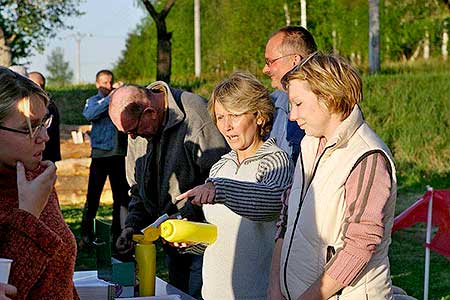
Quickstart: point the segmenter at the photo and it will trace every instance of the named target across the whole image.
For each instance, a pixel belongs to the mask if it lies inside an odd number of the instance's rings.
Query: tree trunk
[[[200,0],[194,0],[194,48],[195,56],[194,54],[195,72],[195,78],[199,78],[201,73],[201,37],[200,16]]]
[[[410,57],[409,61],[414,61],[419,57],[420,51],[422,47],[424,42],[422,41],[424,40],[420,40],[418,45],[415,51],[414,51],[412,56]]]
[[[158,14],[149,0],[142,0],[143,3],[155,22],[157,29],[157,72],[156,79],[166,82],[168,84],[170,84],[171,71],[171,43],[172,33],[167,31],[165,19],[170,11],[174,4],[175,0],[167,0],[165,6]]]
[[[288,5],[287,2],[284,2],[283,9],[284,7],[285,18],[286,22],[286,26],[289,26],[291,22],[289,11]]]
[[[424,44],[423,52],[423,56],[424,60],[428,60],[430,55],[430,41],[428,29],[425,33]]]
[[[332,36],[332,40],[333,54],[338,54],[337,45],[337,34],[334,24],[333,25]]]
[[[8,46],[6,38],[2,29],[1,27],[0,29],[0,65],[3,66],[9,67],[12,63],[11,48]]]
[[[369,0],[369,73],[372,74],[376,73],[380,71],[379,43],[379,30],[380,26],[379,19],[379,0]]]
[[[305,28],[306,30],[307,26],[307,22],[306,5],[306,0],[300,0],[301,16],[301,26]]]
[[[160,29],[158,25],[158,29],[157,34],[158,39],[157,48],[157,74],[156,79],[161,80],[170,85],[171,69],[171,41],[172,33],[166,31],[165,20],[164,23],[164,29]]]
[[[443,60],[447,60],[448,56],[448,44],[449,38],[447,29],[444,29],[442,35],[442,47],[441,49]]]

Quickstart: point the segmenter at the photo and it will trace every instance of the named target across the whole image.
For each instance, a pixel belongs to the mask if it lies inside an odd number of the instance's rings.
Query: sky
[[[127,34],[135,29],[141,18],[148,13],[141,8],[137,8],[135,0],[85,0],[80,6],[80,10],[86,13],[79,17],[66,18],[66,23],[73,26],[73,30],[57,31],[56,37],[48,41],[44,53],[40,54],[35,51],[35,55],[27,59],[31,63],[27,65],[27,71],[39,71],[46,76],[49,74],[46,68],[47,62],[47,58],[55,47],[63,47],[64,55],[64,60],[69,62],[70,69],[74,72],[74,81],[76,77],[76,41],[75,37],[78,33],[82,36],[80,46],[80,79],[82,83],[91,83],[95,82],[95,76],[96,72],[102,69],[111,69],[121,56],[121,52],[125,49],[125,45]]]

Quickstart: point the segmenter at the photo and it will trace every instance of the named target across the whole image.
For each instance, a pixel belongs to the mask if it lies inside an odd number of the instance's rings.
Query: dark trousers
[[[110,156],[112,157],[97,158],[93,158],[91,162],[90,169],[87,196],[84,208],[81,226],[81,232],[83,237],[87,237],[93,242],[93,224],[96,216],[100,201],[101,194],[103,190],[107,177],[109,177],[113,198],[113,211],[111,231],[113,236],[112,244],[115,245],[116,238],[121,234],[120,217],[120,210],[121,206],[129,207],[128,206],[130,199],[128,194],[129,186],[126,179],[125,166],[125,156]]]
[[[168,244],[164,244],[163,248],[166,254],[166,260],[169,276],[169,283],[179,289],[197,299],[201,299],[202,277],[203,255],[183,254],[178,252],[177,248],[169,246]]]

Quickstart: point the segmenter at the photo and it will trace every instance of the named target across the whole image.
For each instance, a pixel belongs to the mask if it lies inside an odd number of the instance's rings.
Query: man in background
[[[278,89],[271,94],[276,110],[273,127],[269,137],[276,137],[278,146],[287,152],[296,164],[299,153],[300,142],[304,135],[304,133],[295,122],[289,120],[289,103],[287,94],[283,89],[281,85],[281,79],[287,72],[300,63],[300,61],[317,50],[317,46],[311,33],[301,26],[285,26],[272,33],[267,43],[265,53],[265,65],[263,69],[263,73],[270,77],[272,87]]]
[[[123,83],[119,82],[114,84],[113,72],[107,70],[101,70],[96,75],[96,85],[98,94],[87,99],[85,107],[83,111],[83,115],[88,121],[92,123],[92,128],[90,133],[91,147],[91,160],[87,196],[81,226],[81,236],[80,247],[91,244],[94,238],[93,229],[93,224],[99,205],[100,199],[107,177],[109,177],[113,197],[112,236],[113,246],[121,232],[121,211],[127,211],[130,198],[128,194],[129,186],[126,179],[125,170],[125,158],[127,150],[127,135],[117,131],[108,114],[108,110],[110,101],[110,94],[114,88],[120,87]]]
[[[50,101],[47,107],[48,112],[52,117],[52,122],[50,126],[47,130],[49,137],[49,141],[46,143],[44,152],[43,153],[43,160],[49,160],[53,162],[59,161],[61,160],[60,143],[60,118],[59,111],[54,101],[50,97]],[[28,74],[29,79],[36,83],[38,85],[44,90],[45,90],[46,79],[40,72],[34,71]]]

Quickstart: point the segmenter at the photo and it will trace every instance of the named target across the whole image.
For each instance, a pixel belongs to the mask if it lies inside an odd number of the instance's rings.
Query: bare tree
[[[162,80],[169,84],[170,83],[171,69],[171,43],[172,33],[167,31],[166,18],[174,4],[176,0],[167,0],[162,10],[158,13],[155,9],[153,5],[149,0],[142,0],[142,2],[149,13],[155,22],[157,29],[157,74],[156,76],[157,80]]]

